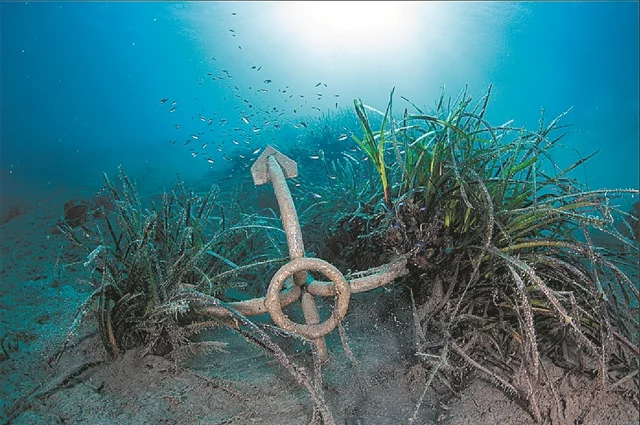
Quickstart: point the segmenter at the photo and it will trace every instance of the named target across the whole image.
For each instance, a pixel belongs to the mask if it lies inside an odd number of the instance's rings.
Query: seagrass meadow
[[[638,2],[341,2],[0,2],[0,425],[640,425],[640,240]]]
[[[509,122],[495,126],[484,118],[491,99],[491,87],[475,102],[466,90],[453,96],[443,92],[431,109],[408,101],[412,109],[394,110],[394,90],[383,112],[354,99],[354,107],[309,123],[327,148],[318,159],[302,143],[290,156],[315,158],[297,164],[306,171],[290,181],[309,257],[324,258],[350,278],[399,257],[406,258],[406,271],[385,288],[366,295],[371,299],[392,298],[375,314],[395,318],[404,313],[399,366],[421,390],[405,393],[405,421],[422,424],[435,411],[424,405],[427,399],[449,400],[477,381],[487,382],[535,423],[566,423],[598,414],[594,404],[573,401],[578,395],[561,390],[563,373],[589,384],[593,394],[614,394],[633,411],[638,408],[638,215],[631,203],[638,189],[590,189],[571,175],[595,156],[590,154],[563,168],[553,159],[567,130],[565,113],[551,119],[542,114],[536,130],[515,127]],[[362,371],[371,369],[367,355],[355,356],[347,329],[340,323],[338,339],[329,339],[329,351],[343,353],[356,380],[323,385],[323,376],[333,373],[307,338],[277,328],[263,318],[252,319],[236,309],[237,302],[264,295],[271,276],[290,259],[277,206],[256,207],[256,201],[238,194],[252,184],[249,180],[206,188],[184,182],[178,175],[172,188],[152,197],[142,195],[121,167],[112,178],[104,172],[104,193],[78,206],[68,206],[53,244],[60,247],[55,273],[76,275],[89,290],[66,323],[66,335],[49,354],[47,362],[58,373],[16,398],[5,412],[7,423],[16,423],[45,400],[126,357],[168,359],[177,375],[204,358],[219,357],[224,364],[231,344],[225,328],[273,358],[307,394],[307,419],[317,423],[347,423],[359,416],[344,410],[344,401],[326,394],[330,388],[358,388],[359,393],[375,392]],[[234,379],[221,381],[201,373],[199,377],[251,406]],[[234,420],[262,420],[254,405],[229,416]],[[78,356],[79,340],[96,340],[93,348],[83,350],[84,362],[70,364],[67,356]],[[349,140],[341,136],[342,126],[359,124]],[[19,348],[2,344],[7,362]],[[227,311],[226,315],[211,315],[215,308]],[[363,329],[373,324],[367,318],[360,325]],[[320,312],[326,316],[327,303],[321,303]],[[359,320],[355,311],[344,320]],[[285,412],[275,416],[285,424]],[[341,362],[333,354],[329,362]]]

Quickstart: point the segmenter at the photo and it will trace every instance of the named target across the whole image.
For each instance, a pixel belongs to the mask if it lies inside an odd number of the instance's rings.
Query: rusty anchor
[[[408,255],[400,256],[388,264],[359,273],[359,277],[348,281],[340,271],[328,262],[317,258],[305,257],[303,238],[295,207],[286,180],[297,176],[297,163],[268,145],[250,169],[255,184],[260,185],[271,182],[276,196],[287,241],[291,261],[281,267],[272,278],[265,297],[244,301],[228,303],[228,306],[242,314],[249,316],[269,313],[274,323],[283,329],[297,334],[313,341],[320,359],[325,360],[328,356],[324,336],[332,331],[345,316],[348,310],[350,295],[383,286],[408,273],[406,266]],[[336,300],[332,314],[321,323],[314,296],[335,296]],[[304,324],[295,323],[284,314],[282,308],[295,302],[300,299],[305,320]],[[230,317],[230,312],[221,306],[210,306],[203,311],[215,317]],[[329,278],[329,282],[309,280],[307,271],[316,271]],[[294,285],[282,291],[285,281],[293,276]]]

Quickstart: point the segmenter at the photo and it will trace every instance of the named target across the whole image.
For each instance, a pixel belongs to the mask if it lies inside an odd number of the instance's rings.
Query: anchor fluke
[[[285,178],[290,178],[297,177],[297,166],[296,162],[286,156],[270,146],[267,146],[251,167],[251,172],[255,185],[261,185],[269,182],[270,180],[268,161],[269,156],[273,156],[280,166],[282,168]]]

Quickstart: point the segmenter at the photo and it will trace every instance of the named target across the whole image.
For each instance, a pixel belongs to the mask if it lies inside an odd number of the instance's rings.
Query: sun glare
[[[408,10],[408,3],[399,1],[310,1],[308,2],[285,2],[279,3],[281,8],[279,16],[282,22],[286,24],[298,38],[312,48],[343,48],[355,50],[359,50],[397,43],[407,36],[409,31],[413,26],[411,22],[411,15]]]

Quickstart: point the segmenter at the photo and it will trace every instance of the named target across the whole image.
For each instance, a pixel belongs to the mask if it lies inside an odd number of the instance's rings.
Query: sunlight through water
[[[278,3],[281,19],[299,39],[309,47],[315,49],[342,49],[352,51],[360,51],[364,49],[376,50],[397,45],[410,38],[415,27],[413,16],[409,2],[372,2],[342,1],[338,2],[330,1],[310,2]]]

